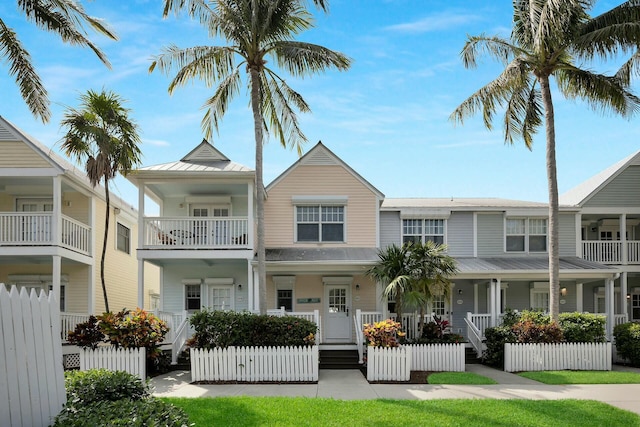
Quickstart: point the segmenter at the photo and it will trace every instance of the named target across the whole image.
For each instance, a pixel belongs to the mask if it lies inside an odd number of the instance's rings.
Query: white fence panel
[[[465,345],[461,343],[457,344],[437,344],[409,345],[405,346],[411,350],[412,356],[411,370],[420,371],[435,371],[442,372],[446,371],[457,372],[465,372]]]
[[[30,294],[23,287],[19,293],[14,285],[8,293],[4,285],[0,283],[0,426],[49,426],[66,401],[60,333],[59,305],[51,291],[48,297],[43,290],[38,296],[33,289]]]
[[[84,371],[91,369],[106,369],[112,371],[124,371],[137,376],[144,380],[146,377],[146,350],[144,347],[127,349],[111,347],[100,347],[96,349],[80,349],[80,370]]]
[[[317,345],[308,347],[231,347],[224,349],[191,349],[191,372],[193,381],[227,381],[260,382],[282,381],[291,382],[313,382],[318,380],[319,351]]]
[[[412,352],[407,346],[389,348],[381,347],[367,347],[367,381],[409,381],[410,377]]]
[[[560,370],[611,370],[612,356],[611,343],[561,343],[557,344],[505,344],[505,363],[504,370],[508,372],[535,371]]]

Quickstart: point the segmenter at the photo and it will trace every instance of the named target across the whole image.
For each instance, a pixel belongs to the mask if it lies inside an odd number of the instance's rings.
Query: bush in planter
[[[364,328],[363,332],[368,346],[381,347],[398,347],[400,343],[399,339],[403,338],[406,334],[401,331],[401,324],[391,319],[388,319],[383,321],[363,325]]]
[[[195,314],[189,319],[195,331],[193,337],[187,342],[190,347],[209,349],[214,348],[225,348],[231,346],[305,346],[314,344],[317,327],[314,322],[289,316],[280,317],[264,315],[259,315],[243,312],[209,311],[205,309]]]
[[[628,360],[634,366],[640,366],[640,322],[630,322],[614,326],[614,336],[618,355]]]
[[[561,313],[559,316],[559,324],[562,329],[565,341],[570,342],[595,343],[601,343],[606,342],[606,337],[605,328],[606,320],[605,316],[594,314],[573,312],[575,313]]]
[[[123,399],[128,399],[137,400],[149,397],[150,393],[148,384],[135,375],[130,374],[122,371],[109,371],[105,369],[92,369],[85,371],[69,371],[65,372],[65,385],[67,396],[67,404],[71,407],[79,407],[99,401],[113,401]]]

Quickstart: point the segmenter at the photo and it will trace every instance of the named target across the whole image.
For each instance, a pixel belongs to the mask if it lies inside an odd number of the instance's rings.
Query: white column
[[[614,317],[614,279],[605,279],[605,296],[606,318],[606,329],[607,337],[610,341],[613,335]]]
[[[138,243],[137,248],[143,248],[144,244],[145,232],[144,221],[145,199],[144,195],[146,187],[144,181],[139,184],[138,199],[138,240],[137,238]]]
[[[247,231],[247,242],[250,248],[254,248],[254,231],[255,223],[254,200],[255,196],[254,191],[254,187],[253,182],[249,182],[247,186],[247,190],[248,194],[247,198],[248,202],[247,211],[248,212],[247,216],[248,220]],[[254,282],[258,284],[258,281]]]
[[[59,309],[60,305],[61,291],[61,256],[55,255],[52,258],[52,289],[54,293],[57,303],[54,309]]]
[[[576,311],[579,312],[583,312],[583,283],[576,283]]]
[[[247,306],[248,310],[253,311],[254,309],[254,304],[255,290],[254,288],[255,284],[252,265],[250,260],[247,260],[247,291],[248,297]]]
[[[259,311],[259,282],[258,273],[257,269],[253,270],[252,268],[253,286],[254,302],[253,311]]]
[[[474,283],[473,286],[474,309],[474,314],[480,313],[479,312],[479,302],[478,297],[479,291],[479,287],[478,283]]]
[[[61,240],[62,218],[62,210],[61,208],[62,204],[61,175],[53,177],[53,215],[50,232],[51,233],[50,240],[54,245],[59,245],[63,242]],[[56,291],[56,295],[59,299],[60,294]]]
[[[496,311],[497,311],[495,306],[496,298],[495,300],[496,286],[496,282],[493,281],[496,279],[491,279],[490,282],[490,300],[489,298],[490,304],[489,310],[490,314],[490,323],[491,327],[495,327],[497,325],[496,320],[497,316],[496,315]]]
[[[628,272],[622,272],[620,278],[620,300],[621,314],[627,315],[628,320],[628,301],[626,297],[628,293]]]
[[[628,262],[628,253],[626,233],[626,214],[621,214],[619,219],[620,225],[620,240],[621,248],[622,264],[627,266]]]
[[[501,279],[498,278],[496,283],[495,285],[496,289],[495,294],[496,319],[496,323],[495,326],[497,326],[500,322],[499,318],[499,314],[501,314]]]
[[[144,260],[140,259],[138,262],[138,303],[137,303],[139,308],[144,308]]]

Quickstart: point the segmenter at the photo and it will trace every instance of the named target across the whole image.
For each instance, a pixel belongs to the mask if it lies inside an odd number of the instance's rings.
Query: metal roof
[[[266,262],[315,262],[319,261],[349,263],[360,263],[358,262],[372,263],[378,261],[378,250],[375,248],[357,248],[352,247],[348,248],[270,248],[266,249]]]
[[[245,166],[231,161],[201,161],[197,162],[193,161],[175,161],[167,163],[144,167],[137,169],[137,172],[145,172],[149,171],[158,172],[184,172],[188,173],[193,172],[254,172],[251,168]]]
[[[386,198],[383,202],[381,210],[395,210],[405,208],[468,208],[472,209],[485,208],[545,208],[549,205],[545,203],[497,198],[455,198]]]

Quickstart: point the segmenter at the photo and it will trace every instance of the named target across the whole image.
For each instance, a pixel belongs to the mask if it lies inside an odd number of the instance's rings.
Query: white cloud
[[[480,16],[469,14],[450,12],[444,12],[437,14],[431,15],[416,21],[398,24],[386,27],[385,30],[404,33],[423,33],[450,29],[455,28],[480,20]]]

